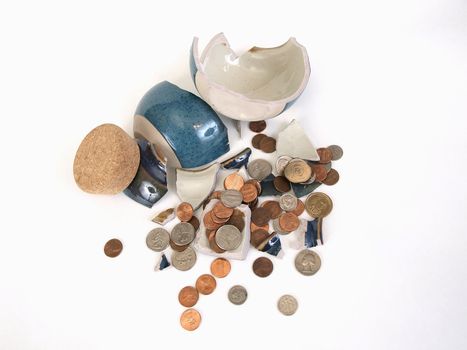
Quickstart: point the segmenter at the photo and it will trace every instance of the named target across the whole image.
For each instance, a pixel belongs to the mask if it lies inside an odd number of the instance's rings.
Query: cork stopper
[[[83,140],[78,149],[74,160],[73,171],[75,180],[78,186],[85,192],[96,194],[115,194],[120,192],[127,188],[135,176],[139,167],[140,157],[140,153],[139,148],[135,140],[130,137],[124,130],[113,124],[103,124],[92,130]]]

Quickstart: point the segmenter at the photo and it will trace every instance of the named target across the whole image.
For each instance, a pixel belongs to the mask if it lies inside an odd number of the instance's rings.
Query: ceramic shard
[[[294,158],[298,158],[308,160],[319,160],[319,156],[316,150],[309,139],[304,130],[299,124],[296,120],[292,120],[287,127],[278,134],[276,148],[278,156],[286,155]]]
[[[310,184],[296,184],[292,183],[291,186],[294,193],[297,198],[300,198],[307,195],[312,192],[322,184],[318,182],[314,182]]]
[[[232,169],[239,169],[243,166],[248,164],[249,159],[252,153],[252,150],[248,147],[243,150],[237,154],[232,157],[221,163],[222,168],[227,170]]]
[[[166,256],[163,252],[162,254],[158,256],[154,269],[155,271],[159,271],[163,270],[171,265]]]
[[[170,208],[158,213],[155,217],[153,217],[152,221],[163,226],[167,223],[171,221],[175,217],[174,208]]]

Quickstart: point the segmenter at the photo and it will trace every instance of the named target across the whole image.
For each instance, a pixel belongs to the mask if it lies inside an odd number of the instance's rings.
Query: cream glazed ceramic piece
[[[293,158],[298,158],[308,160],[320,161],[319,155],[303,129],[296,120],[292,120],[287,127],[278,134],[276,146],[277,156],[287,155]]]
[[[212,256],[221,257],[228,259],[244,260],[246,257],[249,249],[250,243],[250,223],[251,213],[250,209],[248,205],[242,204],[236,208],[244,213],[245,217],[245,227],[242,232],[242,241],[239,247],[231,251],[227,251],[223,253],[217,253],[211,250],[207,237],[205,233],[206,230],[204,225],[203,220],[200,220],[200,231],[194,241],[193,246],[197,252],[208,255]],[[211,210],[218,201],[216,200],[211,200],[206,207],[200,217],[204,217],[205,213]]]
[[[205,101],[215,110],[222,115],[238,120],[251,121],[268,119],[276,116],[292,105],[305,89],[311,72],[307,50],[297,42],[295,38],[290,38],[285,44],[271,48],[264,48],[254,47],[240,56],[233,51],[224,35],[220,33],[213,38],[206,47],[200,57],[198,49],[198,37],[194,38],[191,50],[190,65],[193,80],[198,91]]]
[[[199,170],[190,170],[179,168],[176,169],[176,185],[177,193],[181,201],[190,203],[194,209],[197,209],[215,188],[217,174],[221,165],[216,162],[206,168]]]

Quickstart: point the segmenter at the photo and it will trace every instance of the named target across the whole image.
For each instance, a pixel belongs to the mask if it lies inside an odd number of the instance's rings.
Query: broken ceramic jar
[[[278,135],[276,145],[277,156],[281,156],[285,155],[293,158],[297,158],[314,161],[319,161],[320,159],[318,153],[308,137],[305,131],[296,120],[292,120]]]
[[[220,33],[211,40],[200,56],[198,48],[198,38],[194,38],[191,49],[190,65],[193,81],[202,98],[219,113],[232,119],[250,121],[269,119],[278,115],[293,104],[305,89],[309,79],[311,71],[306,49],[293,38],[278,47],[268,48],[254,47],[240,56],[233,51],[224,35]]]
[[[141,100],[136,110],[134,120],[134,131],[135,137],[145,139],[154,144],[166,161],[167,166],[175,168],[196,168],[208,164],[229,151],[229,141],[226,126],[210,106],[200,98],[193,94],[169,82],[165,81],[158,84],[148,91]]]

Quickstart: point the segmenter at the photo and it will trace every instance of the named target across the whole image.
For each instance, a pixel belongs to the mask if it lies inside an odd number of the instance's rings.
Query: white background
[[[467,121],[467,3],[461,0],[385,1],[290,1],[278,2],[128,1],[124,6],[114,1],[33,1],[0,3],[0,85],[1,151],[0,304],[0,349],[159,349],[166,348],[241,349],[245,348],[296,349],[467,349],[467,188],[466,181]],[[308,50],[313,72],[306,90],[296,105],[271,122],[267,131],[272,135],[290,119],[297,118],[317,147],[340,143],[346,154],[335,166],[342,176],[338,185],[322,189],[334,198],[334,211],[325,221],[325,245],[318,248],[323,268],[311,278],[298,275],[293,266],[294,251],[287,250],[283,260],[274,259],[274,273],[264,280],[251,273],[251,262],[260,254],[251,250],[246,261],[234,261],[231,275],[220,281],[214,295],[202,297],[196,307],[204,318],[197,332],[185,332],[178,324],[182,309],[177,300],[178,289],[194,282],[199,274],[208,272],[211,258],[200,256],[196,267],[185,273],[173,269],[153,272],[155,254],[145,247],[145,235],[154,225],[149,220],[154,213],[178,202],[175,195],[168,196],[150,210],[120,195],[111,197],[87,195],[75,186],[71,168],[75,151],[85,134],[100,123],[112,122],[131,132],[134,109],[145,91],[165,78],[194,93],[188,66],[188,53],[193,35],[199,36],[202,48],[213,35],[223,30],[234,48],[241,52],[252,46],[276,46],[294,35]],[[276,310],[276,300],[283,293],[295,294],[301,306],[293,317],[285,317]],[[230,304],[225,296],[229,287],[239,282],[249,289],[249,301],[241,307]],[[114,236],[124,241],[124,252],[115,260],[103,256],[103,244]],[[248,132],[242,142],[231,142],[236,151],[250,140]]]

